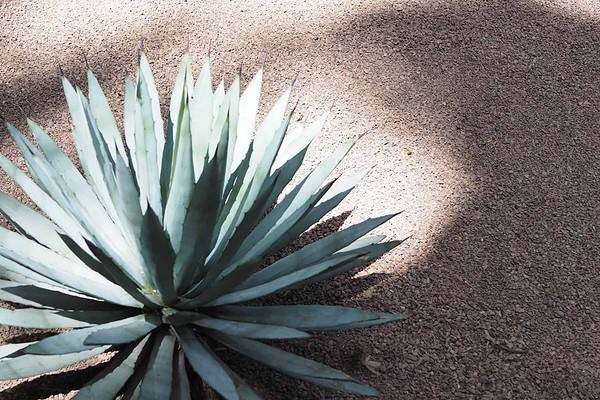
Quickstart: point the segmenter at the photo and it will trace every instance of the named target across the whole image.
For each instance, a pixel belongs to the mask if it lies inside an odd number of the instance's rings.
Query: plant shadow
[[[28,380],[6,389],[0,393],[1,400],[21,400],[26,398],[43,399],[56,395],[64,395],[83,386],[97,374],[102,370],[106,363],[101,363],[94,365],[81,367],[77,369],[50,375],[45,375]]]
[[[597,272],[600,258],[600,234],[597,228],[600,211],[600,122],[600,17],[536,1],[492,2],[446,2],[391,4],[337,26],[329,36],[313,42],[293,36],[286,42],[298,44],[281,55],[283,66],[299,56],[318,52],[324,43],[333,43],[334,54],[319,57],[325,68],[352,65],[356,80],[355,93],[370,93],[407,125],[417,126],[423,133],[422,143],[440,146],[455,157],[470,177],[469,186],[455,189],[464,192],[452,218],[435,235],[431,244],[407,270],[394,273],[395,257],[403,247],[378,262],[389,265],[389,272],[355,295],[344,294],[357,280],[336,279],[315,288],[288,295],[297,303],[339,300],[341,304],[408,313],[405,322],[366,330],[320,336],[308,344],[293,345],[295,352],[340,368],[379,388],[384,399],[481,398],[594,398],[600,391],[600,338],[595,333],[600,320],[600,277]],[[252,374],[272,399],[340,399],[353,398],[302,386]],[[379,376],[355,362],[356,354],[366,352],[383,365]],[[413,244],[428,234],[420,231]]]

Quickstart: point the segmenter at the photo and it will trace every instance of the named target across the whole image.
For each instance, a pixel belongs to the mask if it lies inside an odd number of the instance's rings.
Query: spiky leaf
[[[301,178],[297,176],[311,144],[326,122],[327,113],[308,124],[297,124],[288,108],[292,87],[286,89],[262,118],[258,120],[263,73],[261,69],[243,90],[239,74],[227,88],[223,80],[213,89],[210,60],[206,58],[198,79],[193,78],[190,54],[185,55],[178,70],[168,112],[165,138],[158,91],[146,54],[140,50],[136,77],[126,78],[123,122],[125,142],[97,77],[88,69],[88,97],[65,77],[61,77],[73,126],[78,162],[73,161],[36,122],[26,121],[36,143],[9,122],[5,126],[22,154],[28,174],[0,154],[0,166],[38,208],[31,208],[0,192],[0,211],[13,228],[0,227],[0,299],[26,308],[0,310],[0,325],[63,330],[35,342],[0,345],[0,379],[16,379],[51,372],[108,351],[116,352],[99,373],[79,391],[75,399],[190,400],[200,378],[226,400],[261,400],[241,376],[216,354],[221,344],[290,376],[334,390],[370,396],[378,392],[342,372],[260,342],[266,340],[309,339],[311,331],[360,328],[404,319],[399,315],[323,305],[264,305],[267,296],[348,272],[373,261],[402,242],[367,235],[394,215],[373,218],[324,237],[267,265],[270,255],[291,243],[340,204],[365,174],[350,172],[332,180],[330,176],[356,142],[352,139],[331,152],[328,158]]]

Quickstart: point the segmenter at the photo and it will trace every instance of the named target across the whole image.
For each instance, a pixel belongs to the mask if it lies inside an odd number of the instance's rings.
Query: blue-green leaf
[[[32,344],[34,342],[24,342],[26,343],[22,343],[8,344],[0,345],[0,359],[10,356],[16,353],[20,350]]]
[[[79,291],[69,288],[58,282],[42,275],[11,259],[1,256],[0,257],[0,277],[7,280],[22,284],[40,286],[46,287],[53,290],[65,290],[80,293]]]
[[[325,271],[328,269],[354,258],[357,255],[351,254],[345,254],[336,256],[317,264],[312,265],[260,285],[228,293],[208,303],[207,306],[216,306],[243,302],[265,296],[293,286]]]
[[[378,394],[376,390],[360,383],[351,377],[342,372],[322,364],[284,351],[279,349],[254,340],[231,336],[219,333],[210,333],[211,336],[231,349],[281,372],[299,379],[306,380],[322,386],[348,391],[346,392],[365,394],[374,396]],[[347,381],[348,385],[340,384]]]
[[[226,368],[218,358],[202,340],[196,336],[190,328],[182,327],[176,327],[175,330],[187,358],[194,371],[209,385],[218,392],[221,396],[227,400],[241,400],[238,394],[235,383]]]
[[[298,221],[313,202],[313,197],[315,193],[334,169],[353,146],[353,140],[332,153],[330,157],[316,168],[277,205],[274,210],[265,217],[244,241],[238,250],[236,258],[240,264],[247,260],[251,260],[262,255],[288,230]]]
[[[190,385],[187,373],[185,362],[185,355],[183,351],[179,349],[176,356],[176,361],[174,364],[173,383],[173,387],[172,391],[171,400],[191,400]]]
[[[120,133],[117,127],[116,121],[103,91],[97,79],[91,70],[88,69],[87,73],[88,83],[88,93],[90,101],[90,108],[99,130],[102,134],[111,154],[111,157],[115,160],[118,152],[124,161],[127,157],[123,144]]]
[[[0,299],[37,308],[46,308],[68,310],[102,310],[106,311],[119,309],[120,307],[114,304],[93,299],[81,296],[71,291],[46,288],[41,284],[34,285],[18,283],[10,281],[0,280]]]
[[[231,335],[249,338],[271,340],[294,339],[311,337],[310,335],[299,330],[282,326],[244,322],[206,317],[195,320],[192,323],[197,326],[222,332]]]
[[[148,400],[165,400],[171,398],[173,357],[175,346],[175,337],[169,334],[156,336],[154,346],[148,362],[148,369],[142,381],[139,395],[141,399]]]
[[[0,166],[7,174],[29,197],[44,213],[76,242],[83,248],[85,248],[84,231],[80,224],[70,215],[54,200],[28,177],[25,173],[18,168],[4,156],[0,154]]]
[[[386,222],[397,214],[391,214],[381,217],[369,219],[360,223],[338,232],[333,233],[324,238],[312,243],[293,253],[281,259],[269,266],[256,273],[243,283],[239,288],[246,288],[258,285],[288,274],[327,257],[339,250],[349,245],[359,238],[382,224]]]
[[[219,212],[220,188],[222,184],[223,171],[218,165],[220,158],[215,156],[211,161],[206,163],[198,180],[194,185],[193,191],[185,218],[183,227],[181,247],[177,255],[174,272],[175,276],[175,284],[180,292],[187,288],[191,281],[204,264],[205,260],[211,249],[213,229]]]
[[[157,157],[156,162],[159,172],[161,168],[161,159],[165,143],[163,122],[160,110],[160,104],[158,92],[152,72],[148,61],[143,51],[140,52],[139,69],[140,77],[144,80],[151,105],[152,115],[152,119],[154,126],[153,132],[154,131],[156,146],[156,155]]]
[[[75,89],[67,79],[63,77],[63,86],[74,128],[73,130],[76,142],[76,147],[82,167],[85,172],[86,176],[100,199],[107,205],[111,202],[107,185],[105,181],[106,177],[103,171],[103,165],[100,161],[102,155],[99,151],[98,142],[93,142],[98,139],[87,115],[86,105],[82,100],[83,95],[80,96],[80,91]]]
[[[83,342],[88,345],[102,345],[109,344],[114,345],[128,343],[138,339],[144,336],[158,327],[161,323],[160,318],[151,314],[139,315],[129,318],[111,326],[100,327],[89,334]]]
[[[122,319],[107,323],[61,333],[41,340],[28,346],[20,351],[20,353],[29,354],[47,355],[60,354],[65,354],[79,352],[89,350],[98,347],[98,345],[107,345],[112,343],[90,344],[85,341],[91,334],[100,330],[123,327],[127,330],[127,326],[131,321],[140,318],[136,316],[130,318]]]
[[[385,323],[404,319],[402,315],[364,311],[347,307],[319,305],[284,305],[280,306],[227,306],[218,308],[215,312],[216,317],[232,320],[263,324],[271,324],[291,327],[304,330],[313,331],[350,329]]]
[[[164,305],[171,305],[177,298],[176,293],[174,288],[173,273],[175,258],[175,253],[172,249],[168,234],[163,229],[158,216],[154,212],[153,208],[147,208],[141,231],[141,242],[143,255],[148,274],[151,278],[154,287],[159,291]]]
[[[23,236],[4,228],[0,228],[0,256],[13,260],[46,277],[81,292],[121,305],[136,307],[140,304],[124,290],[83,265],[56,253]]]
[[[62,355],[23,355],[19,357],[0,359],[0,380],[11,380],[29,377],[55,371],[65,367],[93,357],[100,354],[109,348],[106,346],[78,353]]]
[[[120,185],[115,174],[111,171],[104,177],[111,176],[105,181],[111,189],[111,200],[107,205],[107,210],[92,189],[70,160],[58,147],[43,130],[32,121],[29,121],[29,125],[48,160],[48,170],[56,180],[56,185],[60,191],[65,193],[67,199],[62,203],[63,207],[70,209],[72,214],[86,230],[96,243],[103,248],[117,260],[124,270],[138,282],[144,282],[144,277],[140,275],[136,266],[140,263],[136,258],[136,246],[133,228],[127,224],[127,220],[122,221],[116,217],[124,210],[115,210],[112,199],[116,200],[118,205],[123,205],[119,201],[120,197],[115,193]],[[117,159],[117,165],[122,164],[122,160]],[[108,208],[111,213],[106,213]]]
[[[204,64],[201,72],[195,85],[194,90],[189,101],[190,115],[190,124],[192,148],[194,176],[194,181],[197,181],[203,170],[212,131],[213,113],[213,96],[210,66],[208,58]]]
[[[162,154],[165,142],[161,116],[155,87],[149,87],[154,84],[146,60],[146,66],[147,72],[143,74],[143,68],[140,68],[140,74],[138,80],[138,103],[139,107],[136,107],[136,140],[139,136],[138,147],[143,149],[143,156],[138,153],[138,159],[143,158],[146,166],[146,176],[148,188],[148,201],[150,205],[155,211],[157,215],[162,215],[162,207],[160,183],[160,169],[162,161]],[[142,64],[146,57],[142,55],[139,62]]]
[[[172,168],[172,181],[165,209],[164,220],[164,225],[170,237],[173,248],[177,253],[180,248],[184,221],[186,213],[193,191],[194,177],[189,117],[188,105],[184,105],[180,127],[175,144],[175,156]]]
[[[112,311],[59,311],[43,310],[31,308],[26,308],[14,310],[0,309],[0,324],[28,328],[48,329],[65,328],[77,328],[88,327],[95,324],[104,323],[131,316],[134,311],[126,310],[127,309]]]
[[[18,231],[26,235],[41,244],[65,256],[72,256],[72,254],[57,233],[58,227],[52,222],[45,217],[4,193],[0,191],[0,211],[11,223]]]
[[[310,278],[303,282],[303,285],[305,285],[326,280],[338,275],[349,272],[357,268],[365,265],[381,256],[404,242],[404,240],[391,241],[382,243],[378,243],[354,250],[335,253],[340,255],[347,254],[362,254],[349,262],[334,267]]]
[[[248,85],[242,95],[239,101],[239,117],[236,136],[235,148],[231,165],[231,169],[235,170],[245,157],[250,145],[256,122],[256,117],[260,99],[260,95],[262,84],[263,71],[259,70]]]
[[[99,374],[76,394],[73,400],[114,400],[118,393],[135,371],[136,362],[140,356],[148,340],[148,336],[140,342],[120,351]]]

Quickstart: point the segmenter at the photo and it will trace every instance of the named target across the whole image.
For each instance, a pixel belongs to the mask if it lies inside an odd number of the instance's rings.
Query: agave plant
[[[342,145],[291,189],[285,190],[302,163],[308,147],[324,124],[325,115],[287,135],[291,115],[286,112],[291,87],[285,91],[255,129],[263,71],[258,72],[240,96],[240,79],[237,75],[225,93],[223,81],[213,90],[208,59],[194,82],[189,55],[183,57],[173,90],[165,136],[156,86],[146,57],[141,53],[136,78],[125,80],[124,143],[105,96],[92,72],[88,71],[88,98],[63,77],[62,81],[71,116],[76,147],[83,174],[35,122],[27,120],[37,146],[11,124],[5,125],[23,155],[31,178],[1,155],[0,166],[25,192],[41,213],[0,192],[0,210],[17,232],[0,227],[0,300],[16,303],[21,308],[0,310],[0,324],[29,328],[60,329],[57,333],[36,342],[0,345],[0,379],[9,380],[47,373],[107,352],[115,353],[103,370],[80,390],[75,399],[191,399],[189,378],[200,378],[226,400],[261,398],[216,354],[215,347],[225,347],[293,377],[335,390],[374,396],[378,391],[339,371],[272,346],[272,341],[310,338],[310,332],[359,328],[403,319],[400,315],[363,311],[345,307],[318,305],[266,305],[258,299],[307,283],[320,281],[357,268],[399,244],[399,240],[384,242],[384,236],[365,236],[394,215],[370,219],[320,239],[266,266],[267,256],[290,243],[339,204],[361,178],[360,174],[327,181],[329,175],[353,146],[354,140]]]

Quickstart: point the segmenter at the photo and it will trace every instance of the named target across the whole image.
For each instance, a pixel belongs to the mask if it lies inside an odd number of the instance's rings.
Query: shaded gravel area
[[[600,399],[600,234],[597,229],[600,213],[600,6],[594,0],[460,1],[357,1],[249,2],[162,1],[152,5],[145,2],[34,2],[9,0],[0,1],[0,115],[23,125],[23,113],[34,116],[73,155],[65,106],[55,72],[59,63],[76,82],[84,82],[83,51],[106,87],[114,108],[121,109],[124,68],[132,72],[136,48],[143,37],[165,99],[181,54],[188,45],[198,66],[212,40],[216,76],[229,79],[243,62],[245,80],[266,59],[265,101],[270,101],[298,73],[299,117],[308,120],[330,107],[333,115],[308,161],[311,166],[342,140],[370,130],[339,171],[357,171],[376,165],[365,181],[332,218],[351,208],[352,214],[329,220],[301,239],[298,245],[371,215],[402,209],[406,212],[378,231],[397,238],[413,235],[405,244],[355,276],[338,277],[331,282],[278,296],[273,302],[332,303],[407,314],[408,320],[400,324],[356,332],[322,335],[309,343],[289,343],[284,347],[342,369],[381,389],[383,399]],[[251,377],[267,399],[351,399],[290,380],[226,353],[242,376]],[[68,398],[68,393],[92,375],[95,367],[83,365],[80,370],[24,382],[0,383],[0,399]],[[2,153],[23,164],[2,129]],[[27,201],[4,175],[0,175],[0,188]],[[0,340],[15,341],[25,332],[2,327]]]

